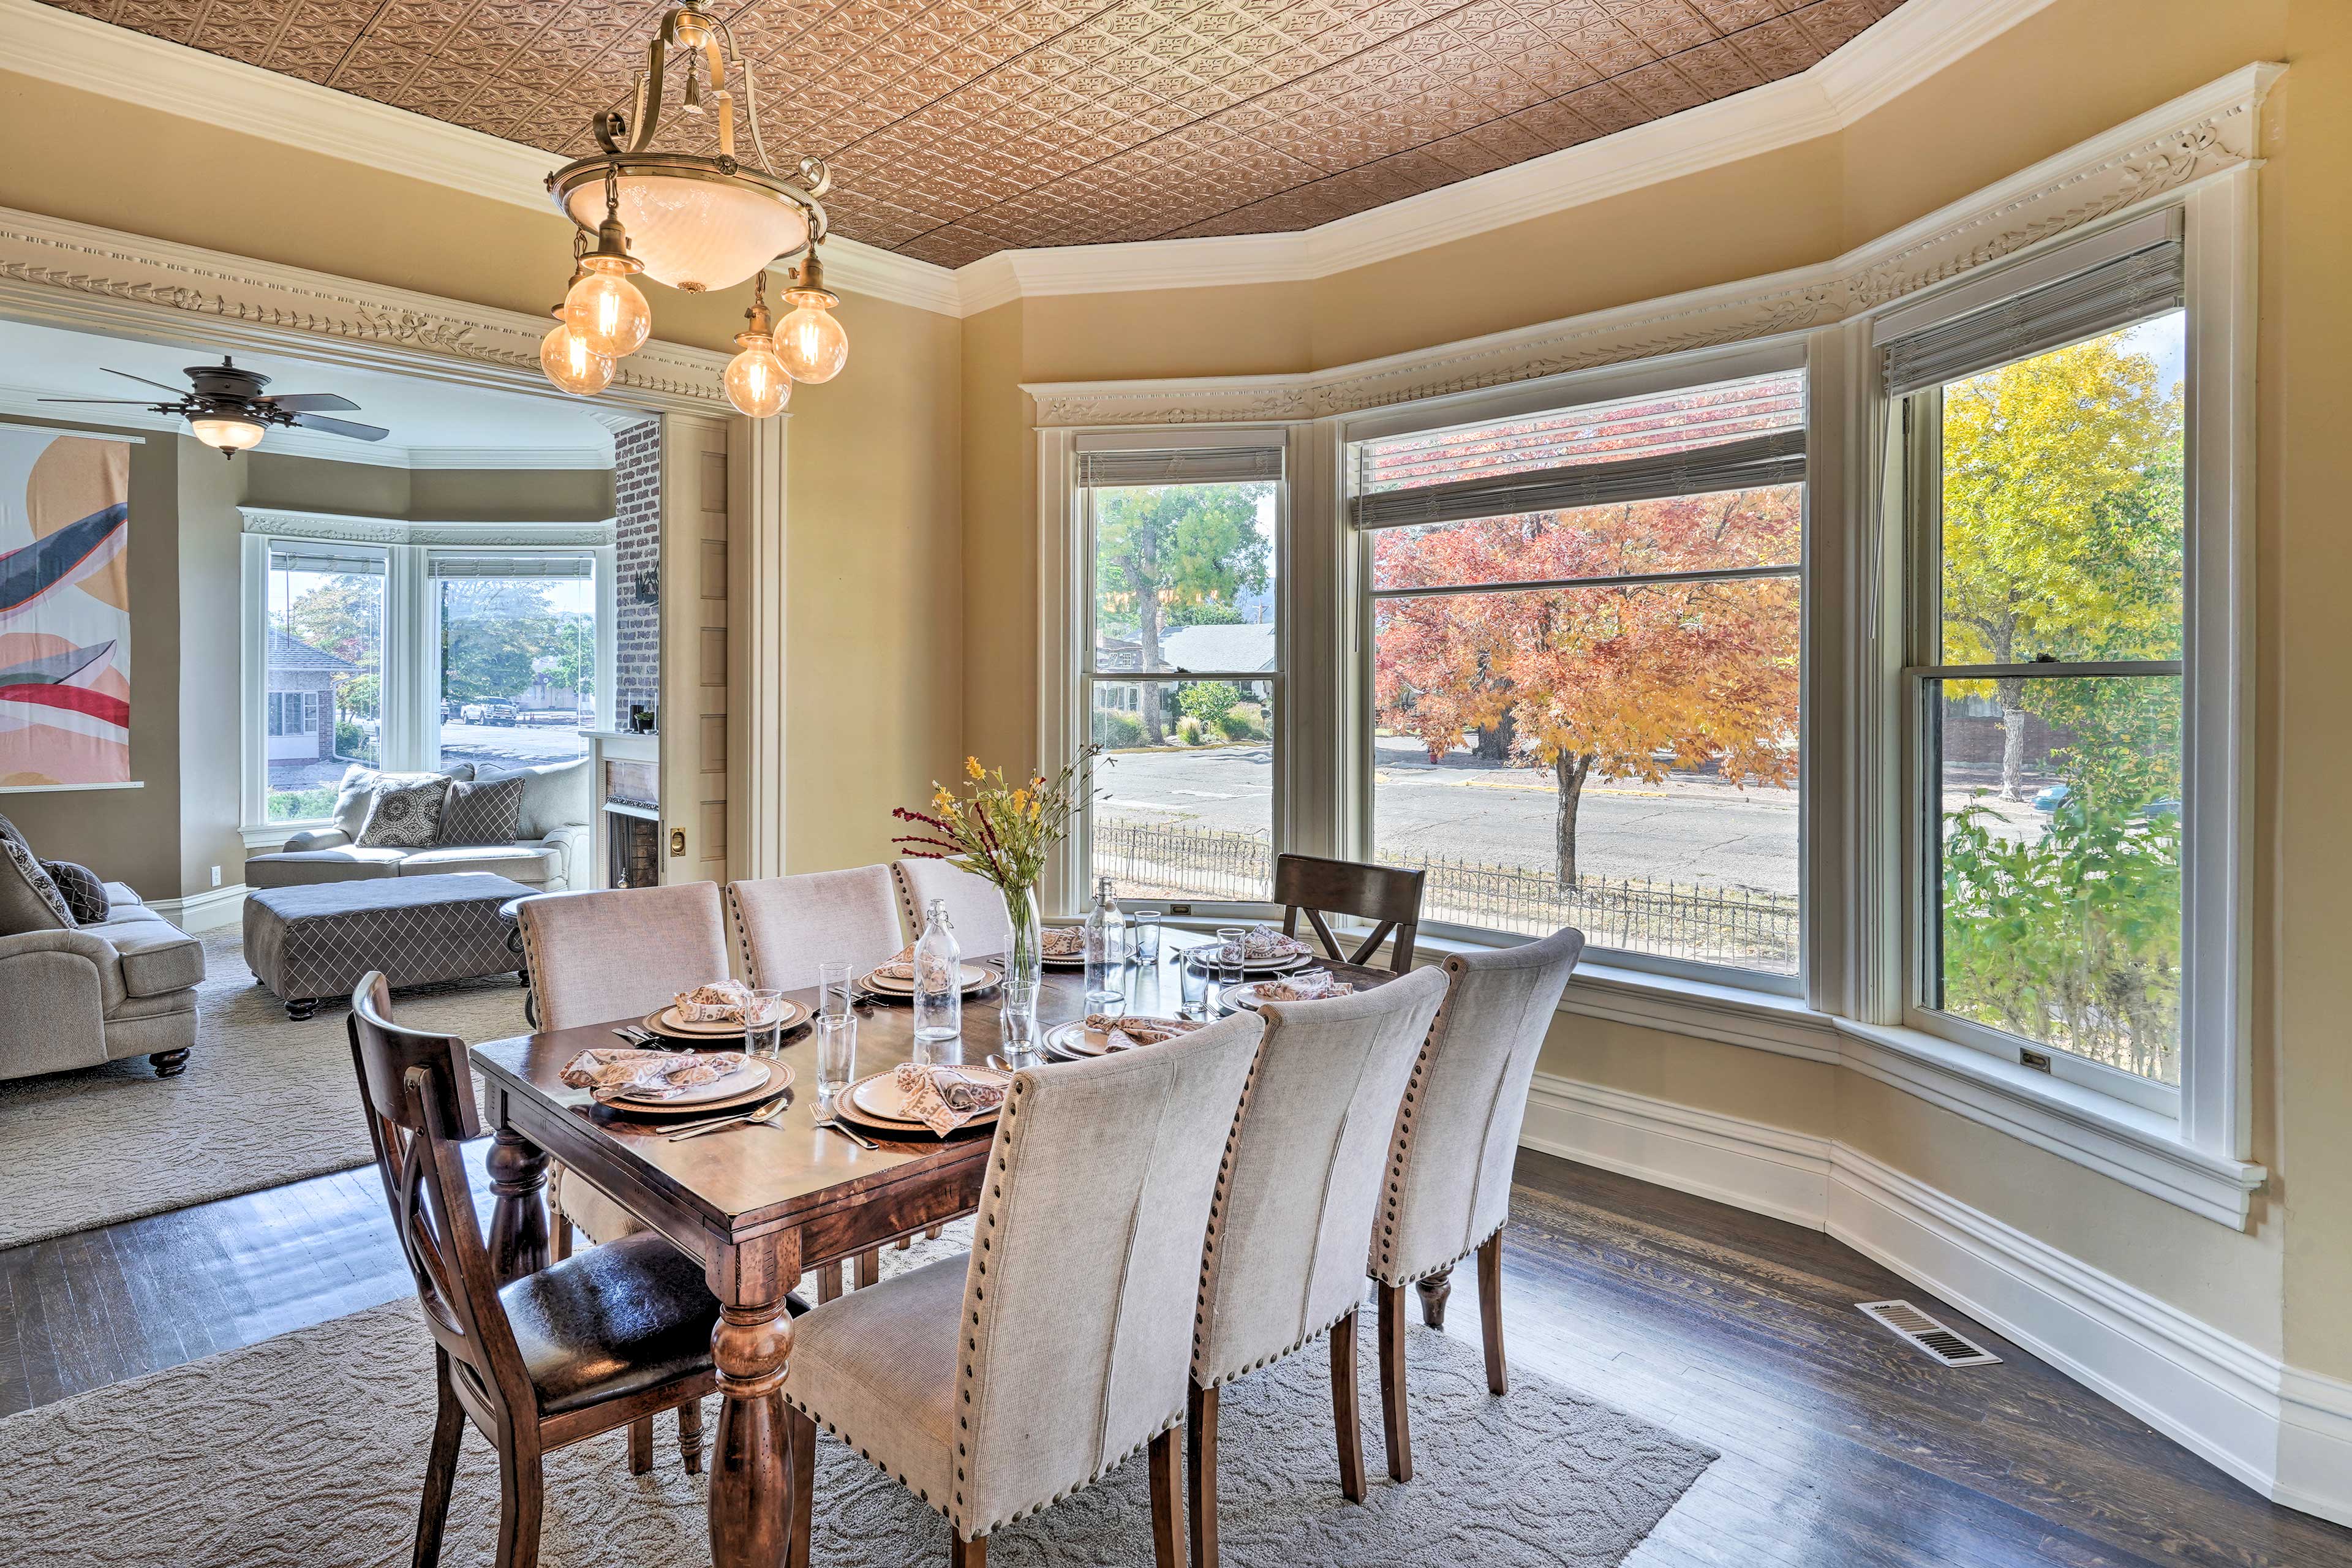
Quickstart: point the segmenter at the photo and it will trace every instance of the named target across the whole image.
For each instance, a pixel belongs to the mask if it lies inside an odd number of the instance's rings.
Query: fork
[[[877,1144],[843,1124],[836,1120],[828,1118],[815,1122],[816,1127],[839,1132],[865,1150],[875,1151],[878,1149]]]
[[[729,1118],[701,1124],[685,1131],[670,1134],[667,1141],[677,1142],[738,1126],[755,1124],[770,1124],[790,1106],[790,1098],[786,1097],[762,1110],[741,1116]]]

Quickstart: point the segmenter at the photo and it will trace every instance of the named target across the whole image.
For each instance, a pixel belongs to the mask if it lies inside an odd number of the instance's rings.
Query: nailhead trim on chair
[[[733,883],[730,882],[725,890],[730,921],[742,955],[747,981],[752,988],[760,988],[761,983],[758,977],[758,968],[750,939],[747,923]]]
[[[1433,1051],[1448,1026],[1450,1010],[1464,966],[1457,956],[1449,955],[1443,963],[1449,979],[1447,994],[1434,1016],[1401,1102],[1380,1220],[1367,1272],[1388,1284],[1401,1283],[1389,1277],[1392,1269],[1392,1254],[1402,1190],[1416,1150],[1415,1131],[1418,1108],[1433,1059]]]
[[[1200,1287],[1196,1300],[1193,1342],[1193,1370],[1196,1376],[1208,1349],[1209,1305],[1220,1268],[1223,1223],[1239,1136],[1247,1117],[1260,1062],[1264,1059],[1265,1036],[1262,1036],[1247,1075],[1220,1164],[1213,1196],[1203,1250]]]

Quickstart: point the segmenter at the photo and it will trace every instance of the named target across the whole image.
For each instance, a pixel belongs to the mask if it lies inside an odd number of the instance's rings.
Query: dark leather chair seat
[[[552,1415],[654,1387],[709,1368],[711,1333],[719,1310],[697,1265],[659,1236],[646,1231],[579,1254],[505,1287],[499,1293],[544,1415]]]

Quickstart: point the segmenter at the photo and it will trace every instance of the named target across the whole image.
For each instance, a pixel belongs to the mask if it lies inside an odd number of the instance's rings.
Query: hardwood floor
[[[1823,1235],[1539,1154],[1522,1154],[1504,1265],[1507,1344],[1512,1365],[1644,1416],[1724,1455],[1629,1561],[1633,1568],[1735,1564],[1744,1568],[2001,1568],[2023,1564],[2352,1568],[2352,1532],[2273,1506],[1985,1329]],[[0,1252],[0,1415],[404,1296],[410,1289],[373,1172],[361,1170]],[[2008,1359],[2000,1366],[1944,1370],[1862,1318],[1853,1302],[1905,1295]],[[1471,1269],[1462,1269],[1447,1330],[1475,1342],[1479,1332]]]

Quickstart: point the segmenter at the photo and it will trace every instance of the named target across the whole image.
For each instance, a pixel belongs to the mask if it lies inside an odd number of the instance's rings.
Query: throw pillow
[[[386,785],[410,785],[438,777],[455,780],[469,780],[475,775],[473,763],[456,763],[443,773],[385,773],[360,763],[350,764],[339,785],[337,799],[331,814],[331,825],[356,843],[366,825],[376,790]]]
[[[368,818],[356,842],[360,847],[422,849],[432,847],[436,839],[446,795],[453,781],[436,773],[415,784],[382,784],[374,793]]]
[[[509,845],[517,840],[525,781],[515,776],[480,782],[457,782],[451,785],[440,821],[438,844],[450,847]]]
[[[4,816],[0,816],[0,934],[16,934],[43,930],[71,930],[76,923],[60,890],[40,863],[22,834]]]
[[[540,839],[559,829],[586,825],[590,816],[589,758],[582,757],[567,762],[516,770],[491,776],[520,779],[525,785],[518,837],[523,840]]]
[[[74,862],[44,862],[40,863],[58,888],[75,922],[83,926],[102,924],[108,917],[111,901],[101,880],[87,868]]]

